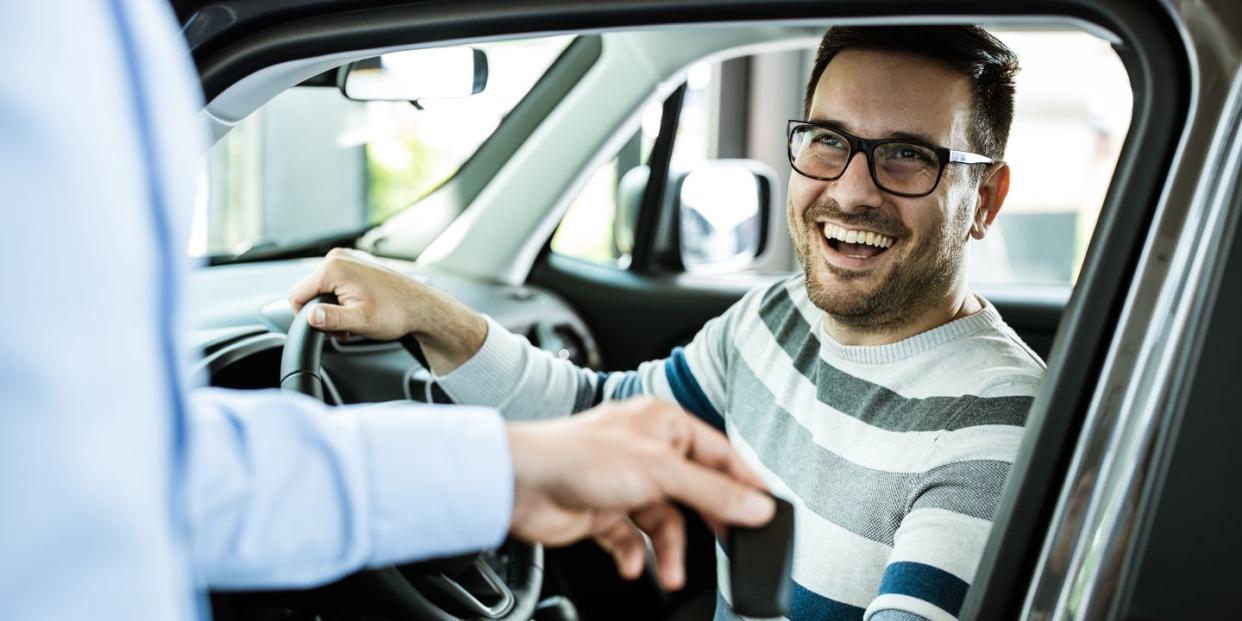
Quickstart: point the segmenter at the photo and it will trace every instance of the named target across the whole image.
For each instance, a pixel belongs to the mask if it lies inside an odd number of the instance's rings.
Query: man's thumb
[[[350,331],[353,327],[349,311],[343,307],[333,304],[320,303],[311,308],[308,314],[308,321],[311,326],[322,331]]]

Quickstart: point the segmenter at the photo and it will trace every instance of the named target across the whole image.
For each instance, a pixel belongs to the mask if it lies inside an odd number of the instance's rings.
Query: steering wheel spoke
[[[464,571],[452,577],[442,573],[427,577],[428,582],[440,591],[443,597],[450,601],[457,614],[466,618],[502,619],[515,607],[515,598],[513,592],[482,557],[476,557],[473,563]]]

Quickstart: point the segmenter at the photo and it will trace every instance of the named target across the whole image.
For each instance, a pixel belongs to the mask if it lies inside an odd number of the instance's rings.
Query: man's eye
[[[922,162],[930,161],[929,157],[923,150],[906,146],[896,149],[895,158],[903,160],[910,160]]]
[[[814,141],[816,145],[832,148],[841,148],[844,144],[839,136],[828,134],[817,136]]]

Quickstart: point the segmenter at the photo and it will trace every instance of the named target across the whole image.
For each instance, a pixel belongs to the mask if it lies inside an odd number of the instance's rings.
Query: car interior
[[[1080,429],[1149,226],[1155,214],[1157,173],[1171,158],[1187,103],[1176,98],[1186,68],[1161,17],[1126,5],[1016,5],[977,16],[978,5],[944,6],[912,20],[894,3],[774,3],[766,8],[679,2],[661,10],[630,2],[598,11],[571,3],[534,3],[522,13],[479,4],[378,3],[350,12],[329,1],[248,13],[236,3],[175,2],[202,77],[213,144],[204,158],[190,254],[202,262],[187,287],[198,373],[209,385],[242,389],[277,388],[288,374],[291,355],[318,371],[324,400],[336,404],[401,400],[449,402],[406,344],[300,333],[285,292],[333,247],[357,247],[384,264],[438,287],[557,356],[597,370],[623,370],[666,355],[752,289],[799,270],[785,228],[785,119],[800,119],[802,88],[820,36],[833,23],[982,23],[1018,52],[1024,64],[1009,154],[1016,179],[997,231],[971,258],[974,287],[1049,365],[1017,477],[1010,487],[968,611],[980,618],[1015,618],[1040,554],[1041,531],[1053,516],[1076,432]],[[212,594],[215,619],[710,619],[715,603],[714,539],[692,515],[687,588],[663,593],[650,575],[631,583],[618,578],[610,558],[589,542],[553,551],[514,542],[480,556],[364,571],[331,585],[299,591]],[[466,92],[443,96],[435,87],[450,74],[417,78],[409,93],[350,92],[354,77],[397,70],[399,57],[456,68],[425,53],[460,51]]]

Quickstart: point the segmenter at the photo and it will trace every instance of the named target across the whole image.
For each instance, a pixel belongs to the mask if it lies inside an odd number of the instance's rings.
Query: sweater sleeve
[[[1023,424],[1037,381],[1022,378],[993,386],[972,399],[976,407],[1009,408],[1000,418],[1014,424],[988,424],[987,435],[943,431],[929,455],[928,467],[920,475],[912,491],[908,510],[894,536],[894,548],[885,569],[878,594],[867,609],[866,621],[956,621],[988,539],[1000,497],[1023,434]],[[965,407],[959,418],[970,418],[972,406]]]
[[[458,403],[495,407],[509,420],[530,420],[563,416],[585,410],[611,399],[619,400],[644,395],[675,403],[718,428],[723,430],[724,379],[727,366],[728,334],[740,306],[753,296],[754,291],[723,315],[709,321],[687,346],[674,348],[668,357],[642,363],[635,370],[609,373],[582,368],[542,350],[488,318],[488,333],[480,350],[468,361],[448,374],[434,379]]]

